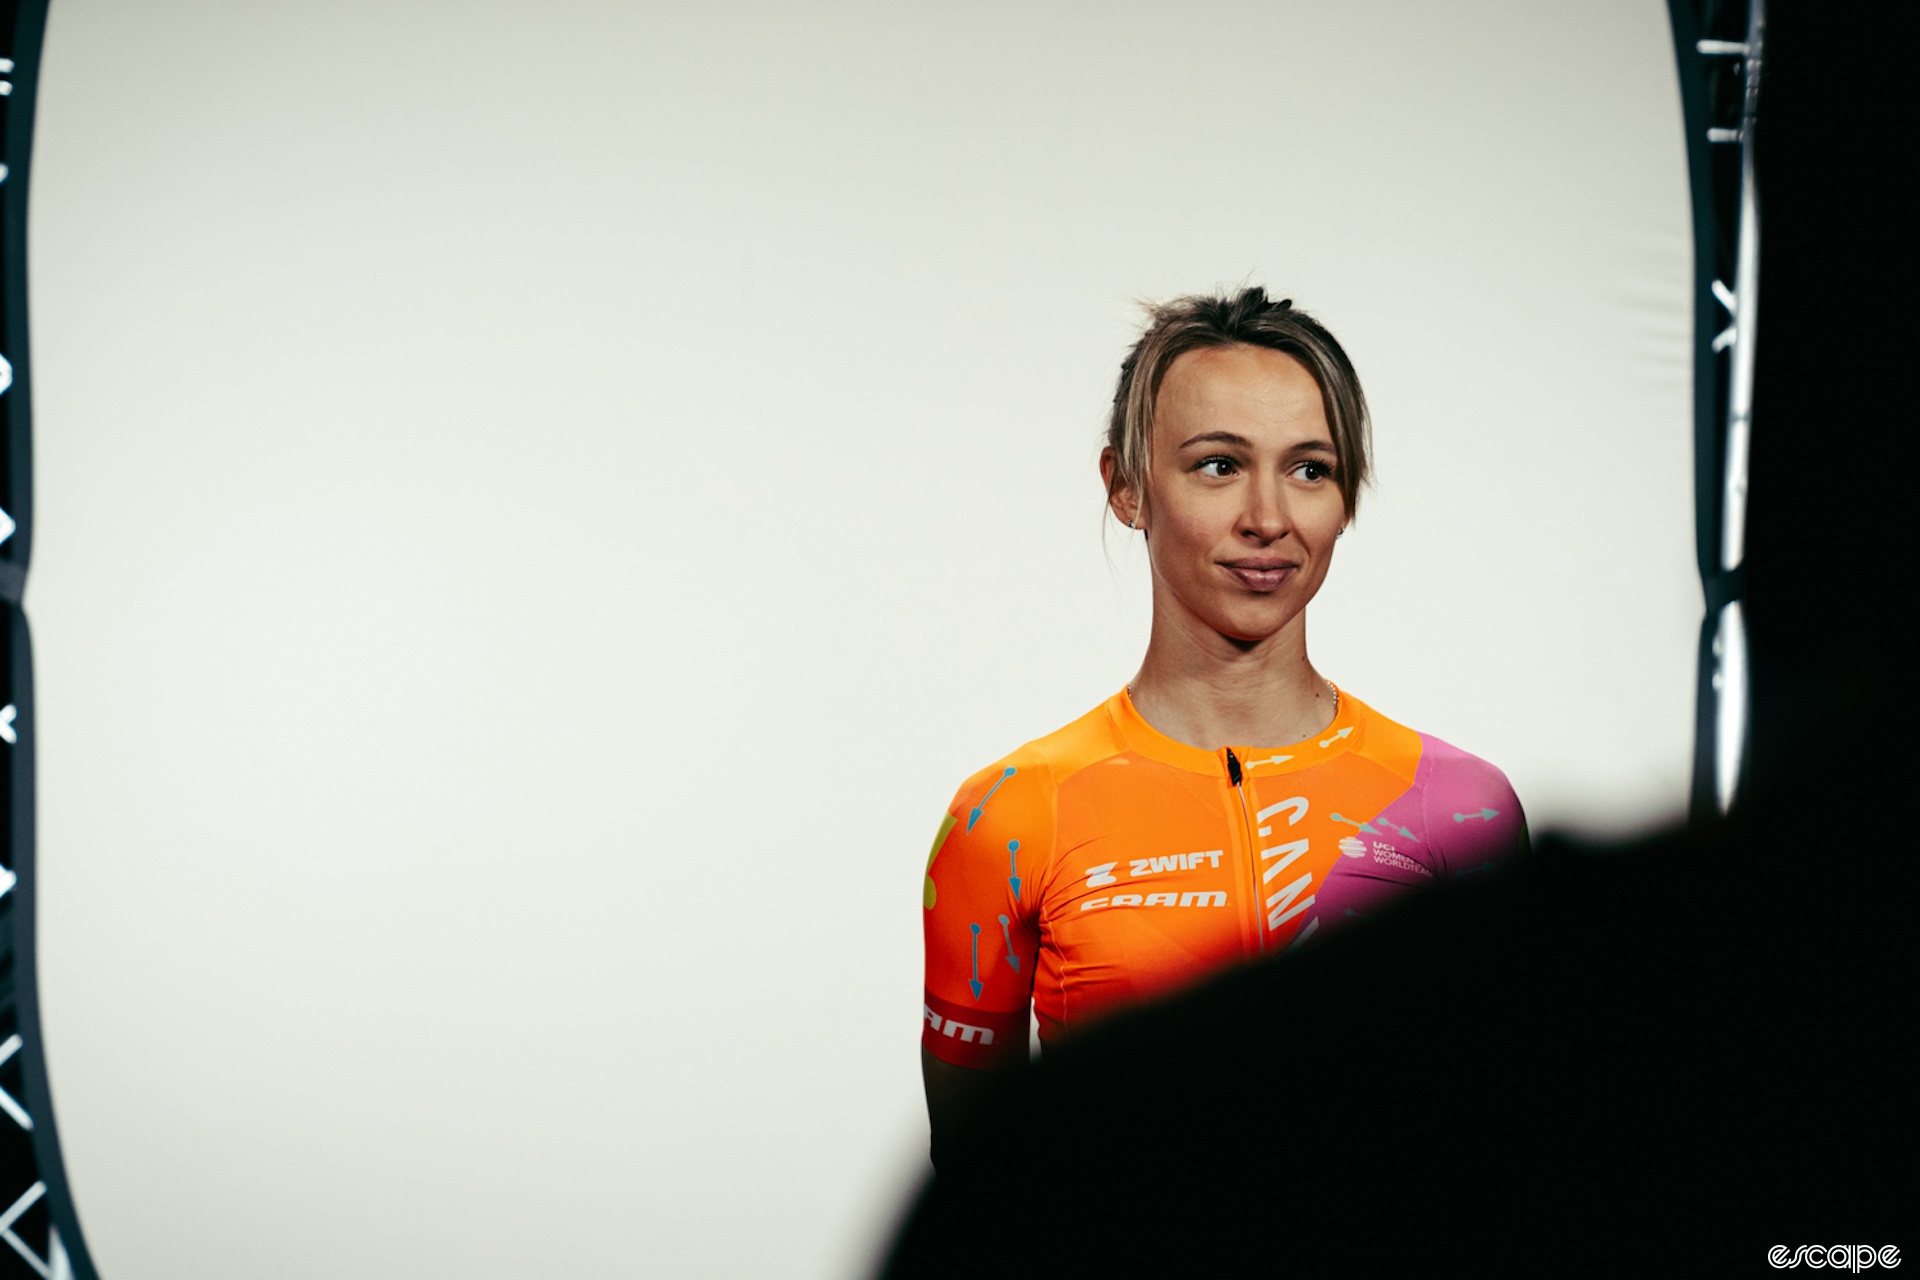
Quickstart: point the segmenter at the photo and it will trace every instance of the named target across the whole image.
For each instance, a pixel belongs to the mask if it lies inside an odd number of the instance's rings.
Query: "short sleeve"
[[[961,786],[940,823],[928,861],[922,899],[925,946],[923,1045],[938,1059],[975,1069],[1015,1066],[1026,1062],[1028,1023],[1038,943],[1039,872],[1052,849],[1053,799],[1044,762],[1015,757],[978,773]]]
[[[1488,872],[1523,855],[1529,848],[1529,836],[1521,802],[1504,773],[1486,760],[1431,739],[1430,748],[1441,752],[1423,797],[1427,830],[1432,833],[1441,873],[1451,878]]]

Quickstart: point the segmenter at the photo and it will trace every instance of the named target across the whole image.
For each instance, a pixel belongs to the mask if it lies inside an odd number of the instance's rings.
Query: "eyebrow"
[[[1232,432],[1216,431],[1196,435],[1182,442],[1177,448],[1184,449],[1198,444],[1213,443],[1225,444],[1251,450],[1252,442]],[[1331,443],[1313,440],[1298,442],[1285,451],[1289,456],[1307,453],[1318,453],[1337,456],[1337,451]]]
[[[1252,443],[1245,438],[1233,433],[1220,431],[1197,434],[1183,442],[1179,447],[1183,449],[1197,444],[1208,443],[1222,443],[1250,449]]]

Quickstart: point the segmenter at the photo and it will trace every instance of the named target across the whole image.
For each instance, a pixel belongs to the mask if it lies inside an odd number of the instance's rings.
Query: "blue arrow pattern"
[[[1007,948],[1007,961],[1014,972],[1019,972],[1019,960],[1012,947],[1010,935],[1010,920],[1006,914],[1001,914],[997,917],[1001,925]]]
[[[1490,820],[1499,816],[1499,811],[1489,808],[1484,808],[1477,813],[1453,813],[1453,820],[1458,824],[1476,818],[1484,820]]]
[[[1017,768],[1009,766],[1005,768],[1000,778],[995,781],[981,801],[970,810],[967,825],[968,833],[983,814],[985,806],[992,796],[1007,779],[1015,775]]]
[[[1015,839],[1008,842],[1008,848],[1010,859],[1010,872],[1009,881],[1014,895],[1017,900],[1021,890],[1021,880],[1018,874],[1017,865],[1017,852],[1021,843]]]
[[[972,935],[972,977],[968,983],[976,1001],[980,999],[984,985],[979,976],[978,945],[978,938],[981,932],[981,926],[977,923],[971,923],[970,927]]]
[[[1371,834],[1396,834],[1402,838],[1418,842],[1418,838],[1411,830],[1390,821],[1381,816],[1377,816],[1369,822],[1359,822],[1334,812],[1329,820],[1355,826],[1357,830]],[[1464,816],[1455,814],[1456,821],[1462,821]],[[1492,811],[1487,811],[1490,816],[1498,816]]]

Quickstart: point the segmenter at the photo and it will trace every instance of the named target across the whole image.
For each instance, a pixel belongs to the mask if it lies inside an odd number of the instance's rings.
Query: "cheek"
[[[1336,493],[1299,514],[1296,525],[1303,539],[1318,547],[1330,547],[1346,523],[1347,518],[1344,500]]]
[[[1231,535],[1232,517],[1230,512],[1217,518],[1203,508],[1190,507],[1160,521],[1161,550],[1169,556],[1182,562],[1197,560],[1211,561],[1220,542]]]

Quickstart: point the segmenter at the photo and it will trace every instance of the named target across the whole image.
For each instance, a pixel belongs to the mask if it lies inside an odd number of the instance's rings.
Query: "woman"
[[[926,983],[922,1060],[937,1145],[980,1087],[980,1070],[1024,1063],[1030,1001],[1045,1045],[1112,1009],[1176,989],[1227,965],[1300,947],[1412,890],[1492,865],[1527,845],[1522,811],[1506,778],[1490,764],[1381,716],[1322,677],[1308,660],[1305,610],[1324,580],[1369,468],[1365,398],[1347,356],[1326,328],[1255,286],[1230,297],[1184,297],[1160,307],[1122,366],[1101,468],[1112,513],[1146,540],[1154,611],[1148,649],[1137,676],[1101,706],[970,778],[959,790],[933,844],[924,887]]]

